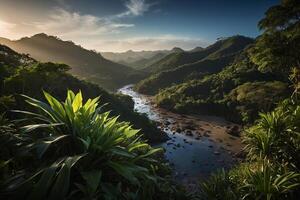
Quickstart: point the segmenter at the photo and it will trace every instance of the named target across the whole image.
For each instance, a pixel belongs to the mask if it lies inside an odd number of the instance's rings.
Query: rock
[[[199,136],[198,136],[194,139],[199,140],[202,138]]]
[[[206,132],[202,135],[205,137],[210,137],[210,135]]]
[[[215,156],[216,155],[220,155],[220,152],[216,151],[214,151]]]
[[[180,133],[182,131],[179,127],[178,129],[177,127],[176,132]]]
[[[171,124],[169,121],[165,121],[164,124],[167,126]]]
[[[182,146],[178,143],[177,145],[176,143],[176,147],[180,148],[178,147]]]
[[[189,129],[186,133],[187,136],[193,136],[193,134]]]
[[[235,126],[228,128],[226,132],[231,135],[236,136],[240,136],[240,130],[239,126],[235,125]]]

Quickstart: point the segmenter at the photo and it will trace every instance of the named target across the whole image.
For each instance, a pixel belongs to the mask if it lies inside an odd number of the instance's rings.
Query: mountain
[[[196,47],[193,49],[189,51],[192,52],[196,52],[201,51],[205,48],[200,47]]]
[[[179,66],[196,62],[205,59],[213,59],[219,57],[226,56],[236,52],[242,49],[247,45],[253,41],[253,39],[247,37],[241,36],[234,36],[221,40],[220,40],[204,49],[199,50],[199,47],[197,51],[190,51],[188,52],[177,50],[155,63],[148,67],[146,70],[150,72],[155,73],[160,72],[166,70],[173,69]]]
[[[247,37],[241,36],[233,36],[219,41],[212,45],[200,51],[196,52],[190,52],[174,53],[167,56],[162,59],[145,70],[151,71],[152,75],[138,83],[135,88],[140,92],[146,94],[156,94],[160,90],[168,87],[174,84],[178,84],[183,82],[187,80],[203,78],[206,75],[219,72],[225,67],[232,63],[236,55],[237,55],[247,46],[253,42],[253,39]]]
[[[8,46],[18,52],[28,54],[35,59],[44,62],[51,62],[64,63],[72,67],[71,73],[80,77],[98,84],[107,89],[112,90],[126,84],[131,83],[138,79],[142,74],[129,67],[111,61],[104,58],[101,54],[94,51],[88,50],[80,46],[75,44],[71,41],[64,41],[54,36],[50,36],[42,33],[29,37],[21,38],[20,40],[12,41],[4,38],[0,38],[0,43]]]
[[[211,74],[203,78],[188,80],[170,87],[168,87],[160,91],[156,96],[156,103],[161,107],[177,112],[189,114],[205,114],[223,116],[232,121],[240,123],[242,122],[246,123],[253,122],[257,117],[259,112],[271,110],[279,102],[290,94],[291,92],[286,83],[281,80],[276,78],[273,73],[263,73],[258,70],[256,65],[250,61],[246,50],[237,56],[232,64],[223,68],[220,72]]]
[[[120,53],[110,52],[101,52],[101,55],[105,58],[115,62],[118,63],[129,66],[135,69],[142,69],[147,67],[160,60],[164,57],[172,53],[178,53],[183,52],[185,51],[178,47],[174,47],[173,49],[169,50],[146,51],[135,51],[129,50],[125,52]]]
[[[19,94],[23,94],[42,100],[43,98],[43,90],[55,95],[60,100],[64,100],[67,90],[71,90],[75,92],[81,91],[86,99],[100,96],[100,104],[108,104],[103,107],[102,111],[111,111],[111,115],[120,115],[120,120],[128,121],[136,128],[142,130],[145,139],[149,140],[151,143],[164,141],[166,139],[166,135],[159,131],[154,124],[149,121],[147,117],[139,114],[133,111],[134,103],[131,99],[126,96],[110,93],[96,85],[79,79],[67,73],[68,67],[67,65],[47,62],[47,63],[38,62],[27,55],[19,54],[8,47],[0,44],[0,114],[6,112],[9,117],[15,118],[14,113],[7,111],[24,109],[24,99]]]

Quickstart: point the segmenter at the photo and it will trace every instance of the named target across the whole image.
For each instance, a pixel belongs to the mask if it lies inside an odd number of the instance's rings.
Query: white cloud
[[[113,33],[118,32],[118,29],[123,28],[129,28],[134,26],[134,24],[129,24],[115,23],[112,21],[106,19],[91,15],[83,15],[77,12],[70,12],[66,10],[60,8],[57,9],[50,15],[48,20],[42,22],[38,22],[31,24],[36,28],[42,32],[45,32],[49,34],[53,34],[58,36],[69,37],[79,36],[85,37],[90,36],[99,36]]]
[[[149,8],[154,4],[150,4],[148,3],[144,0],[129,0],[125,2],[125,6],[127,9],[126,11],[121,13],[117,15],[116,16],[120,18],[127,16],[140,16],[142,15],[149,10]]]
[[[10,23],[3,21],[0,20],[0,37],[3,36],[4,36],[10,33],[10,30],[16,27],[17,25],[13,23]]]
[[[49,14],[43,16],[43,17],[40,21],[32,22],[25,21],[16,23],[8,22],[0,20],[0,37],[6,37],[12,39],[17,39],[21,37],[34,35],[34,34],[43,32],[47,34],[57,36],[64,40],[71,40],[89,49],[95,49],[98,51],[125,51],[130,49],[135,50],[147,50],[170,49],[176,46],[186,49],[190,49],[196,46],[206,46],[207,44],[202,40],[193,38],[170,35],[162,35],[151,37],[125,37],[127,28],[128,29],[135,27],[135,24],[127,23],[123,23],[128,16],[140,16],[147,12],[153,4],[146,3],[146,0],[129,0],[124,3],[127,10],[118,15],[102,17],[70,11],[70,9],[58,8],[53,9]],[[64,4],[66,0],[56,0]]]

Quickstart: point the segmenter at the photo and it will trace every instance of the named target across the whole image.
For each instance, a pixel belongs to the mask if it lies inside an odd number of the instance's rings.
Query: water
[[[162,123],[162,125],[158,127],[164,131],[171,139],[159,145],[165,149],[165,156],[174,170],[173,171],[174,176],[177,180],[190,183],[198,179],[207,177],[210,173],[222,168],[229,168],[236,162],[231,152],[225,147],[230,147],[236,143],[240,143],[237,138],[223,134],[222,139],[215,140],[216,138],[209,137],[209,134],[203,134],[206,136],[197,137],[196,131],[191,131],[193,136],[186,135],[184,129],[179,132],[176,132],[176,127],[181,120],[182,116],[159,109],[153,106],[147,96],[140,94],[132,90],[132,85],[128,85],[119,90],[120,93],[131,96],[135,104],[134,106],[135,112],[144,113],[152,120]],[[220,135],[224,127],[229,125],[231,123],[215,118],[207,117],[207,121],[201,121],[192,117],[184,116],[184,121],[188,118],[195,121],[194,123],[200,123],[200,127],[202,122],[202,127],[209,129],[206,133],[211,132],[211,136],[214,134],[214,130]],[[205,132],[203,128],[200,129]]]

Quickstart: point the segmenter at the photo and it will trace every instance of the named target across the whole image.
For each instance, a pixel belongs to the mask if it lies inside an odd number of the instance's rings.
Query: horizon
[[[177,47],[187,51],[197,47],[206,47],[214,43],[219,37],[227,37],[238,35],[254,38],[259,35],[260,31],[257,27],[257,23],[264,15],[265,9],[279,2],[278,0],[256,1],[239,1],[233,0],[229,1],[219,0],[200,2],[192,0],[187,3],[182,1],[160,0],[155,1],[143,0],[115,0],[108,2],[91,0],[83,2],[82,1],[58,0],[43,1],[31,0],[24,2],[20,0],[11,1],[5,0],[0,0],[1,5],[0,12],[0,36],[12,40],[17,40],[26,37],[30,37],[40,33],[55,36],[65,41],[72,41],[76,44],[90,50],[95,50],[98,52],[110,52],[121,53],[129,51],[147,51],[168,50]],[[8,17],[8,13],[15,9],[19,11],[14,17]]]
[[[3,37],[0,36],[0,38],[7,39],[11,41],[18,41],[27,38],[31,38],[35,36],[41,35],[45,35],[49,37],[54,37],[64,42],[72,42],[77,46],[79,46],[87,50],[91,51],[95,51],[98,53],[111,53],[120,54],[130,52],[147,52],[166,51],[170,51],[177,48],[181,49],[184,51],[192,51],[192,50],[200,47],[201,48],[205,48],[213,44],[219,40],[219,38],[215,38],[217,39],[212,43],[205,46],[197,46],[187,49],[182,48],[177,46],[172,47],[168,49],[163,49],[145,50],[134,50],[130,49],[122,51],[98,51],[94,49],[89,49],[82,46],[71,40],[67,40],[62,39],[57,36],[53,35],[49,35],[45,33],[36,33],[36,34],[29,36],[22,37],[17,39],[11,39]],[[221,40],[226,39],[231,37],[240,36],[249,38],[254,39],[254,38],[242,35],[234,35],[222,38],[221,39]]]

